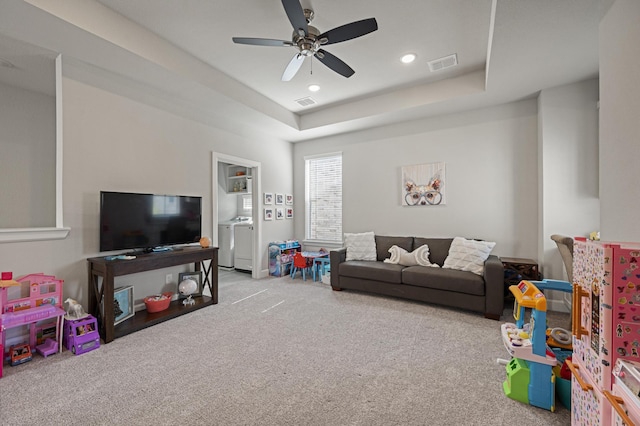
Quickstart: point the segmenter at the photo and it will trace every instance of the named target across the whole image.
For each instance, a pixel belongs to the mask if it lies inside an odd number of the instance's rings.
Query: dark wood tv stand
[[[103,257],[88,258],[89,297],[88,306],[89,312],[98,319],[101,336],[106,344],[117,338],[202,308],[218,303],[218,248],[186,247],[171,251],[138,255],[135,259],[127,260],[107,260]],[[181,300],[172,301],[169,308],[163,311],[155,313],[149,313],[145,310],[137,311],[133,317],[114,326],[114,309],[105,309],[103,314],[101,306],[113,307],[114,301],[114,277],[186,264],[194,263],[195,271],[203,270],[203,285],[208,287],[211,293],[211,297],[202,295],[194,298],[196,304],[188,306],[183,305]]]

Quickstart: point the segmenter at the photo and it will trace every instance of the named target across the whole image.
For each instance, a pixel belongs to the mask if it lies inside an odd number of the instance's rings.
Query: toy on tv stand
[[[3,351],[7,348],[6,335],[6,330],[18,327],[24,327],[29,330],[25,337],[26,342],[12,342],[10,346],[14,346],[18,344],[28,344],[30,348],[42,349],[50,355],[52,347],[61,352],[62,347],[58,344],[62,337],[62,318],[66,312],[62,309],[62,296],[63,280],[57,279],[52,275],[46,275],[42,273],[29,274],[14,280],[12,272],[2,272],[0,280],[0,345],[3,349],[1,359],[3,363],[11,354]],[[37,337],[36,326],[49,320],[54,320],[55,336],[54,343],[44,341],[39,346]],[[18,286],[25,286],[28,291],[28,296],[10,299],[9,289]],[[0,377],[2,377],[2,370],[0,365]],[[19,340],[14,337],[12,340]]]
[[[532,282],[524,280],[517,285],[508,287],[515,297],[514,306],[514,316],[516,323],[505,323],[500,327],[504,345],[513,358],[506,366],[507,378],[503,383],[503,390],[505,395],[515,400],[552,411],[555,411],[555,377],[551,369],[557,364],[556,356],[546,344],[546,299],[544,295]],[[531,311],[527,328],[524,323],[525,311],[528,307]]]

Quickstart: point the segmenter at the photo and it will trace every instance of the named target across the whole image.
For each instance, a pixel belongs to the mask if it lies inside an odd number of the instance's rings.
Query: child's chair
[[[291,274],[293,280],[297,271],[299,270],[302,272],[303,280],[306,281],[306,273],[309,267],[307,264],[307,260],[300,252],[296,252],[294,256],[293,261],[293,266]]]
[[[316,273],[320,281],[323,275],[330,270],[330,261],[329,257],[320,257],[314,259],[313,278],[316,282]]]

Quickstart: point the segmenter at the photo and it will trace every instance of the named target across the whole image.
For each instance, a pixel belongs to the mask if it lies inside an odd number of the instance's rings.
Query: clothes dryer
[[[239,216],[227,221],[220,222],[218,226],[218,243],[219,247],[218,256],[218,262],[219,266],[229,268],[234,268],[235,264],[235,234],[234,229],[237,224],[252,224],[252,217]]]
[[[234,252],[234,266],[236,270],[251,272],[253,268],[253,223],[249,221],[235,224],[234,231],[234,239],[235,243]]]

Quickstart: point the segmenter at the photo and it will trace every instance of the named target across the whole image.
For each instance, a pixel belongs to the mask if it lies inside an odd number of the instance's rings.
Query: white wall
[[[485,239],[498,242],[493,252],[498,255],[537,258],[537,105],[533,99],[496,107],[439,117],[340,136],[294,144],[294,188],[296,215],[296,238],[304,239],[304,155],[343,151],[343,232],[373,231],[382,235],[410,235],[440,237],[462,236]],[[401,182],[400,175],[402,166],[441,161],[446,163],[445,185],[447,204],[443,206],[415,207],[401,207]]]
[[[600,39],[600,183],[601,209],[601,236],[603,240],[616,241],[640,241],[640,226],[638,226],[638,211],[640,211],[640,182],[637,176],[640,153],[640,56],[638,46],[640,38],[640,2],[636,0],[617,0],[611,7],[601,21],[599,29]]]
[[[87,282],[86,258],[98,255],[99,191],[104,190],[198,195],[203,197],[203,234],[212,236],[212,192],[213,184],[211,152],[220,152],[261,162],[263,187],[273,190],[292,191],[291,143],[267,138],[244,138],[195,122],[66,77],[63,79],[64,125],[64,174],[63,179],[64,225],[72,228],[69,235],[65,240],[0,244],[0,257],[3,271],[13,271],[16,276],[34,272],[52,273],[65,280],[64,295],[76,298],[86,306]],[[164,284],[165,270],[122,277],[115,285],[135,284],[135,299],[158,292]],[[265,222],[262,228],[264,241],[274,240],[293,233],[293,225],[290,221]],[[268,269],[266,243],[262,255],[262,269]]]
[[[235,194],[227,192],[226,183],[226,167],[218,167],[218,188],[217,192],[218,202],[218,222],[226,222],[238,216],[238,206],[237,202],[238,194]]]
[[[0,180],[2,184],[0,192],[0,228],[55,227],[55,152],[56,148],[55,109],[55,98],[44,94],[0,83],[0,159]]]
[[[381,128],[353,134],[296,144],[294,148],[294,169],[297,218],[296,233],[298,239],[304,238],[303,206],[304,188],[304,156],[326,152],[343,151],[343,232],[374,231],[379,234],[445,237],[460,236],[485,239],[498,242],[493,253],[499,256],[529,258],[537,261],[546,278],[566,279],[563,263],[550,235],[556,233],[572,236],[585,235],[599,227],[598,168],[598,79],[594,79],[542,91],[539,98],[500,106]],[[447,201],[446,206],[404,207],[400,205],[400,166],[438,161],[446,162],[445,186]],[[548,294],[554,309],[563,309],[563,293]]]
[[[538,258],[543,259],[541,268],[545,278],[567,280],[566,272],[556,245],[549,237],[553,234],[561,234],[572,237],[579,236],[587,237],[590,232],[599,230],[600,217],[599,213],[600,205],[598,191],[598,79],[592,79],[581,82],[541,91],[538,100],[540,169],[540,202],[539,207],[541,223],[540,234],[540,252]]]

